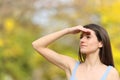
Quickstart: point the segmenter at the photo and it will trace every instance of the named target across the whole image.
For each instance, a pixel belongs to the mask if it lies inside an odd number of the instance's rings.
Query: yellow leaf
[[[15,25],[15,20],[11,18],[6,18],[8,19],[5,19],[4,23],[4,27],[7,32],[10,32],[14,29]]]
[[[120,20],[120,14],[119,16],[120,12],[120,9],[119,11],[120,7],[120,2],[116,1],[115,2],[108,6],[105,5],[100,8],[101,17],[102,21],[101,19],[102,23],[111,23],[116,22],[114,23],[119,23],[120,22],[119,18]],[[107,3],[106,2],[106,4],[107,4]]]
[[[3,40],[1,38],[0,40],[0,46],[1,48],[4,44]]]
[[[12,47],[4,49],[6,50],[4,51],[3,52],[3,56],[7,57],[5,58],[14,57],[18,57],[24,54],[23,53],[22,47],[21,47],[18,45],[13,45]]]

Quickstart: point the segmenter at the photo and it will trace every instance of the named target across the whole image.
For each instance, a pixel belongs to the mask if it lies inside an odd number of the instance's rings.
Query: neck
[[[88,54],[87,53],[86,58],[85,62],[84,62],[87,69],[91,69],[96,67],[102,64],[99,57],[99,53],[90,53],[92,54]]]

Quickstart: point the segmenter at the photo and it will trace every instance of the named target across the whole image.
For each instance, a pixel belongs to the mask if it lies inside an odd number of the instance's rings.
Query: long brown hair
[[[90,29],[94,31],[96,36],[99,42],[100,41],[101,41],[103,45],[104,46],[100,48],[99,57],[102,63],[106,65],[109,65],[114,66],[114,63],[112,53],[110,41],[107,31],[102,27],[98,25],[94,24],[87,24],[89,25],[85,25],[84,28],[86,28]],[[86,58],[86,55],[81,53],[80,51],[80,47],[79,50],[79,58],[80,62],[84,62]]]

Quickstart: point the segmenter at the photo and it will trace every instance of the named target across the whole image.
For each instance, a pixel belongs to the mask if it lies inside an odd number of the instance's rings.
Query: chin
[[[84,51],[79,51],[83,54],[86,54],[88,52]]]
[[[90,52],[87,51],[82,49],[79,51],[83,54],[86,54]]]

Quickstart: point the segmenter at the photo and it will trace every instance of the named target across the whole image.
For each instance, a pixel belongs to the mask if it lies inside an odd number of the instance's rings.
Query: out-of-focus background
[[[83,25],[91,23],[95,23],[103,26],[108,32],[111,40],[113,52],[114,59],[116,68],[119,72],[120,74],[120,0],[0,0],[0,80],[66,80],[65,72],[48,62],[33,49],[31,43],[36,39],[40,37],[55,31],[63,29],[68,27],[72,27],[78,25]],[[62,54],[68,55],[77,59],[78,47],[79,35],[75,36],[71,35],[64,37],[52,44],[51,45],[50,47],[58,52]]]

